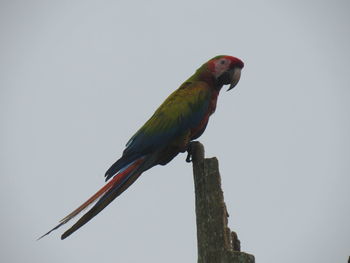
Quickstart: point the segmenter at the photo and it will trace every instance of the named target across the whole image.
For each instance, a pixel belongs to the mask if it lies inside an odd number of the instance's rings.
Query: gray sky
[[[0,171],[1,175],[0,192],[1,215],[0,262],[170,262],[196,262],[197,254],[192,167],[184,161],[186,156],[182,154],[165,167],[156,167],[148,171],[126,192],[86,226],[63,242],[59,238],[65,227],[37,243],[36,239],[103,185],[103,173],[120,155],[128,139],[150,116],[160,103],[204,62],[216,55],[225,54],[240,57],[246,63],[240,83],[232,92],[221,92],[217,109],[200,141],[205,144],[207,156],[219,157],[226,203],[230,214],[229,224],[238,234],[244,251],[254,254],[257,262],[316,262],[320,263],[345,262],[350,254],[350,159],[349,119],[350,79],[350,22],[349,1],[235,1],[160,1],[0,1],[0,122]]]

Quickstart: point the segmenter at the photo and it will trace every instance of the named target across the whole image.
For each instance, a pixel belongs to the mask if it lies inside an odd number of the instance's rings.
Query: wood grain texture
[[[193,168],[195,191],[196,213],[197,233],[198,255],[198,263],[255,263],[254,256],[240,251],[240,243],[236,233],[231,231],[227,225],[228,221],[228,214],[224,200],[223,192],[221,186],[221,179],[218,165],[218,161],[215,157],[208,159],[204,158],[204,148],[202,144],[198,142],[191,142],[191,149]]]

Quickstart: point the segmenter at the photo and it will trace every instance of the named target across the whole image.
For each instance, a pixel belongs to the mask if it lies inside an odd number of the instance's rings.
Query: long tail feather
[[[88,222],[100,212],[107,206],[117,197],[127,189],[141,174],[142,173],[132,173],[132,174],[126,181],[126,182],[119,187],[114,187],[109,190],[94,206],[75,223],[72,227],[62,234],[61,238],[62,240],[66,238],[76,231]]]
[[[132,163],[136,160],[141,157],[141,154],[137,153],[136,154],[130,155],[124,155],[118,160],[106,171],[105,176],[105,181],[107,181],[112,177],[119,172],[120,174],[120,170],[128,164]]]
[[[84,210],[89,206],[100,198],[102,198],[107,194],[109,190],[122,186],[125,182],[130,177],[129,174],[133,172],[142,162],[144,158],[140,158],[124,168],[121,172],[114,176],[111,180],[92,196],[80,206],[65,217],[59,221],[59,224],[43,235],[37,239],[39,240],[44,237],[60,227],[65,224]],[[99,212],[108,205],[111,201],[110,200]],[[75,224],[76,225],[84,216]],[[84,224],[92,218],[93,216],[88,220]],[[81,224],[77,229],[82,226]]]

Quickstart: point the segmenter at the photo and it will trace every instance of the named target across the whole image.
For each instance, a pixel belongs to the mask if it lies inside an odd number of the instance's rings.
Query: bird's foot
[[[192,163],[192,145],[190,142],[187,148],[187,153],[186,162],[190,163],[191,161]]]

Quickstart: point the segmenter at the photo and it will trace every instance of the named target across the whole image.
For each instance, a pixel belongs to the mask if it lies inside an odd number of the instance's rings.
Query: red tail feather
[[[117,174],[106,184],[92,196],[80,206],[65,217],[59,221],[61,223],[60,224],[56,226],[48,232],[39,238],[37,239],[40,239],[45,236],[49,234],[54,230],[58,228],[69,221],[76,216],[90,205],[96,201],[98,199],[105,193],[113,187],[117,186],[122,183],[126,176],[131,172],[138,167],[143,160],[143,158],[139,159],[133,163],[123,171],[121,173]]]

